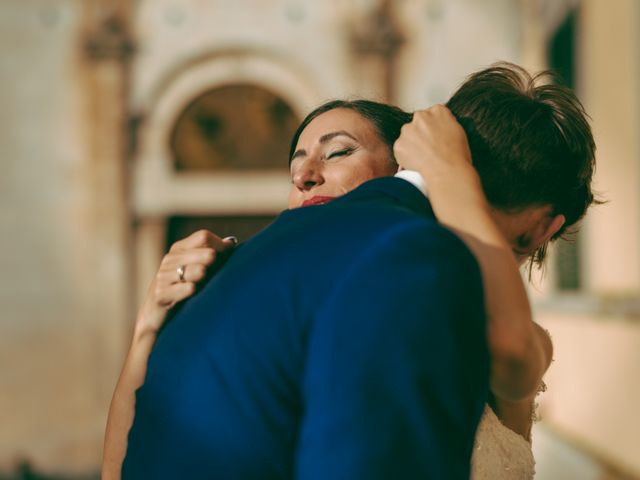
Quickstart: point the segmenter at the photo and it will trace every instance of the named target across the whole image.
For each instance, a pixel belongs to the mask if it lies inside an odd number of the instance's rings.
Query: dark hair
[[[291,143],[289,157],[290,163],[295,151],[299,137],[303,131],[315,118],[324,113],[339,108],[348,109],[356,112],[371,123],[374,128],[381,139],[388,147],[391,159],[395,162],[395,158],[393,154],[393,145],[400,135],[401,128],[406,123],[410,122],[412,118],[412,114],[404,111],[398,107],[368,100],[359,99],[357,100],[336,100],[330,101],[318,107],[307,115],[298,127],[293,136]]]
[[[595,163],[595,144],[584,108],[571,90],[558,84],[542,83],[545,78],[554,79],[554,74],[546,71],[533,76],[521,67],[508,63],[499,63],[469,76],[446,104],[466,131],[475,167],[479,173],[487,199],[495,207],[508,212],[540,205],[552,205],[554,215],[563,214],[567,221],[553,238],[557,238],[582,218],[588,208],[594,201],[591,184]],[[532,257],[532,262],[542,265],[546,250],[545,244]]]

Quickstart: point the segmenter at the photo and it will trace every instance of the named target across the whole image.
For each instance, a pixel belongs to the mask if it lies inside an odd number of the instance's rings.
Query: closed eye
[[[345,149],[339,150],[331,153],[326,156],[327,159],[335,158],[336,157],[345,156],[350,154],[355,150],[352,148],[347,148]]]

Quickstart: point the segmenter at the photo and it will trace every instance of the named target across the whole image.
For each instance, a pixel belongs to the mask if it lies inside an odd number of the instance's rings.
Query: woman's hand
[[[490,210],[483,192],[479,177],[471,162],[471,155],[465,131],[448,108],[442,105],[436,105],[425,110],[415,112],[412,122],[404,125],[399,138],[394,145],[394,152],[397,162],[402,168],[419,172],[425,180],[430,200],[436,216],[441,222],[457,229],[476,230],[476,226],[468,225],[468,221],[473,221],[476,212],[480,211],[484,214]]]
[[[151,284],[136,321],[136,334],[143,335],[150,333],[155,335],[163,325],[170,309],[176,304],[194,294],[197,284],[204,279],[210,266],[214,264],[219,254],[233,248],[238,241],[233,237],[221,238],[207,230],[200,230],[172,245],[169,252],[163,257],[160,267]]]
[[[443,105],[435,105],[427,109],[416,111],[411,122],[404,125],[400,136],[394,145],[394,153],[400,166],[405,169],[421,172],[428,182],[436,181],[442,177],[450,177],[452,170],[467,171],[471,164],[471,154],[465,132],[449,109]]]
[[[148,358],[154,345],[157,333],[165,321],[169,310],[177,303],[195,293],[196,285],[204,279],[208,270],[221,253],[234,247],[238,241],[233,237],[221,238],[206,230],[201,230],[188,237],[175,243],[163,259],[159,269],[151,284],[146,298],[140,310],[136,324],[133,340],[114,393],[110,407],[106,430],[103,455],[102,476],[103,480],[118,480],[126,450],[128,433],[133,421],[136,389],[142,385],[146,372]]]

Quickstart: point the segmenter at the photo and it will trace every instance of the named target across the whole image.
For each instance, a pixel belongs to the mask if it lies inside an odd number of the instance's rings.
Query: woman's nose
[[[302,191],[306,191],[324,183],[324,178],[322,172],[322,162],[314,159],[309,158],[304,160],[294,174],[293,181],[297,188]]]

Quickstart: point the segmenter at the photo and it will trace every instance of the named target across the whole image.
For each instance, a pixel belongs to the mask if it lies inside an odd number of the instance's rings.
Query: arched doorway
[[[172,164],[177,174],[235,173],[250,172],[254,175],[270,172],[287,172],[289,143],[299,121],[293,110],[286,101],[264,87],[246,83],[220,86],[206,91],[193,99],[179,115],[171,131],[169,140]],[[241,240],[246,240],[273,220],[274,215],[229,214],[219,215],[179,215],[168,216],[166,246],[201,228],[206,228],[222,236],[235,235]]]

